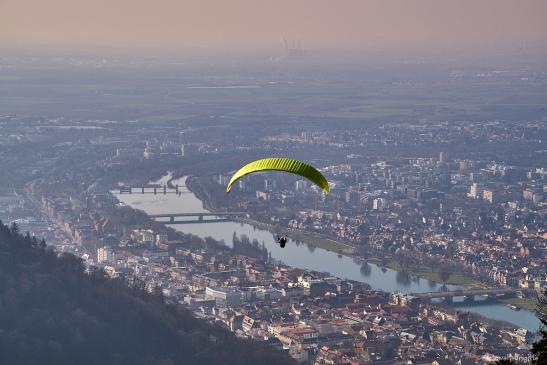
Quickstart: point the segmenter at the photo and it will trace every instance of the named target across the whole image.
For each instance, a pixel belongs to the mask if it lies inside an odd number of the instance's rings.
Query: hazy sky
[[[371,47],[404,48],[442,47],[449,48],[531,44],[547,44],[547,0],[0,0],[0,45],[87,45],[112,46],[187,46],[191,47],[269,49],[280,47],[284,37],[293,40],[301,40],[306,48],[315,49],[336,47],[358,49]]]

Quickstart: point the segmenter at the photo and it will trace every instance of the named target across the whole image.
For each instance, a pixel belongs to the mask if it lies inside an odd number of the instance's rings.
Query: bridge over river
[[[420,300],[430,300],[436,298],[442,298],[449,301],[456,297],[464,297],[466,301],[473,301],[476,296],[488,296],[488,298],[493,299],[511,298],[532,291],[531,289],[515,288],[493,288],[489,289],[468,289],[449,291],[414,293],[409,295]]]
[[[178,184],[171,187],[167,185],[151,184],[153,185],[145,185],[136,187],[130,186],[121,186],[111,191],[114,195],[128,194],[152,194],[156,195],[161,194],[165,195],[168,194],[174,194],[179,195],[183,194],[187,194],[190,192],[184,192],[180,189]]]
[[[248,213],[242,212],[219,212],[215,213],[203,212],[189,213],[174,213],[152,214],[148,215],[152,218],[160,222],[170,224],[185,224],[208,223],[223,222],[230,221],[230,218],[239,217],[246,217]],[[168,220],[162,220],[162,218],[168,218]],[[178,220],[176,218],[184,218]]]

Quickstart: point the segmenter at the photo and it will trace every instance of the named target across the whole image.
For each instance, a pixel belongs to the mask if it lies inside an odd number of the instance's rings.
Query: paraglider
[[[322,191],[327,195],[330,191],[328,182],[326,179],[317,169],[312,166],[300,161],[288,158],[265,158],[259,160],[253,161],[242,167],[233,175],[228,184],[226,189],[226,193],[230,192],[233,184],[239,179],[244,176],[255,172],[270,171],[278,171],[287,172],[301,176],[309,180],[322,189]],[[277,242],[281,248],[284,248],[287,242],[287,235],[281,237],[277,234]]]
[[[254,161],[240,168],[232,177],[226,189],[227,194],[231,191],[232,185],[240,178],[251,173],[271,170],[288,172],[299,175],[309,180],[321,188],[324,193],[328,194],[330,190],[328,182],[324,176],[315,168],[303,162],[288,158],[266,158]]]

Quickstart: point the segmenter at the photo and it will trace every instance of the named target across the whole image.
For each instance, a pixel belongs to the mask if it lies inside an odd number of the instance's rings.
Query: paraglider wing
[[[242,177],[248,174],[256,172],[272,170],[288,172],[299,175],[309,180],[320,187],[326,195],[329,193],[329,186],[325,177],[315,168],[303,162],[297,160],[286,158],[266,158],[264,159],[256,160],[240,168],[232,177],[227,187],[226,192],[229,193],[233,184]]]

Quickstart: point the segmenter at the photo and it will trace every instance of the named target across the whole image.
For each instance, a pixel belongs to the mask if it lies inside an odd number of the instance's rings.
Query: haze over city
[[[40,1],[24,0],[3,0],[0,4],[0,44],[16,46],[33,45],[86,45],[116,47],[144,46],[149,47],[192,47],[216,49],[264,50],[276,47],[285,38],[301,40],[308,49],[355,49],[365,51],[370,48],[407,50],[437,48],[442,50],[514,47],[545,45],[547,41],[547,2],[540,0],[513,1],[509,0],[451,1],[425,0],[408,1],[350,0],[337,1],[321,0],[289,0],[267,1],[245,0],[220,1],[208,0],[163,0],[158,2],[122,0],[75,1],[65,0]]]

